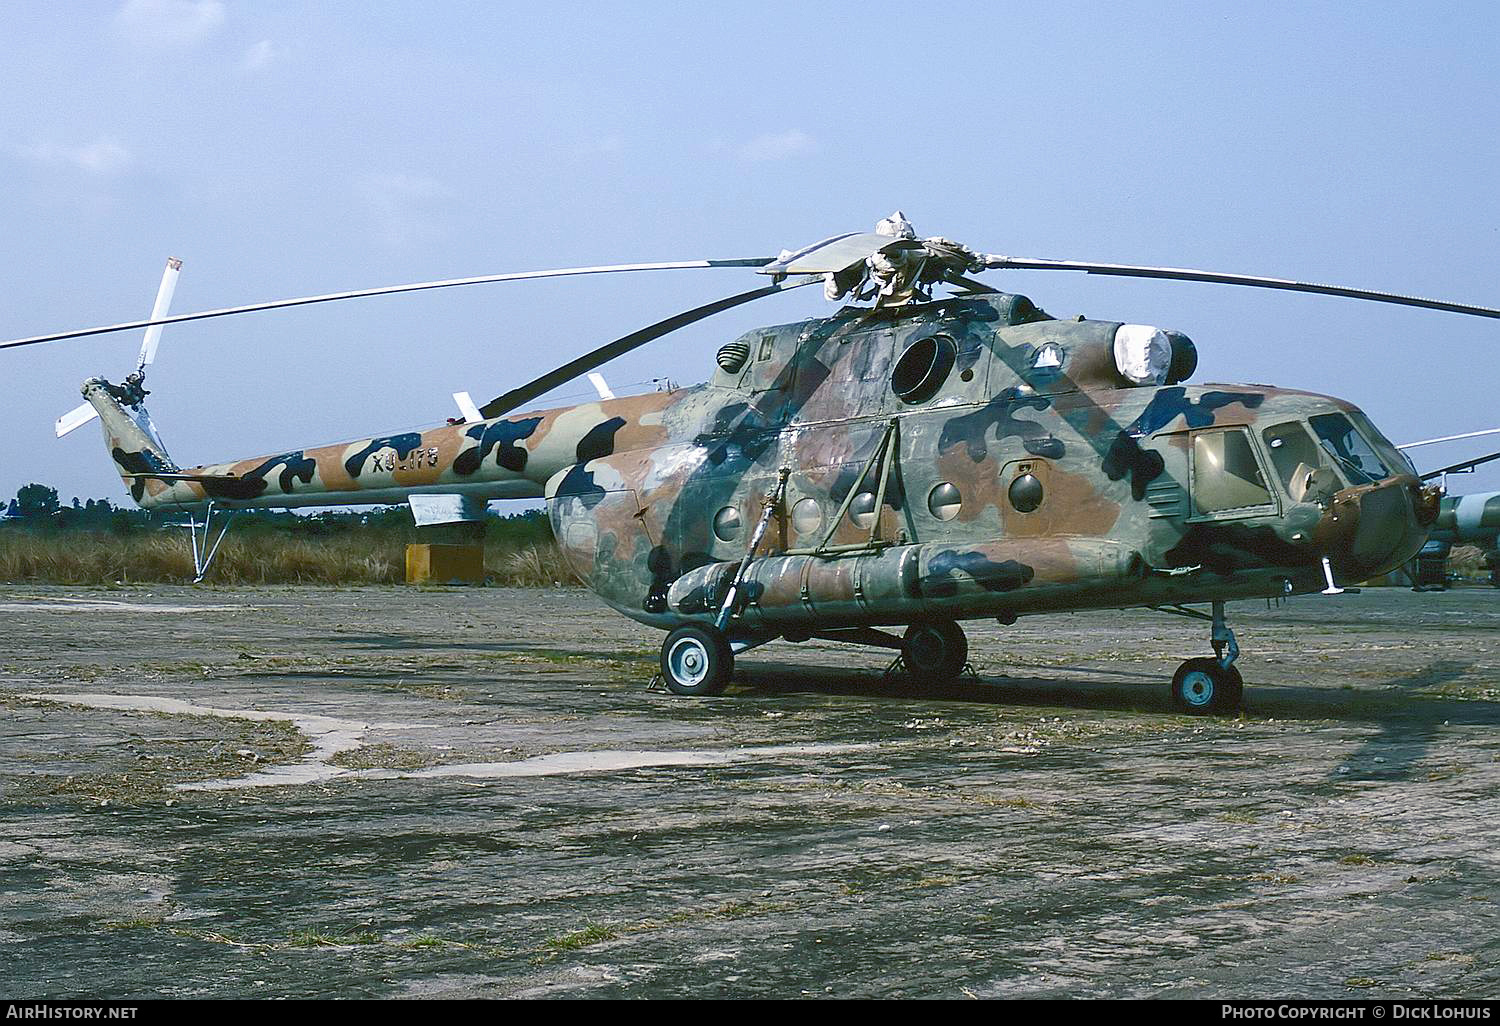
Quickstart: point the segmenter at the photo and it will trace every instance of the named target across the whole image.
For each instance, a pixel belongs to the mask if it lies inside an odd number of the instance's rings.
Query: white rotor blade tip
[[[452,393],[453,398],[466,422],[477,422],[485,419],[467,391]]]
[[[182,263],[178,258],[169,258],[157,294],[150,319],[154,321],[164,318],[168,312]],[[137,372],[141,371],[153,362],[157,351],[163,325],[155,324],[147,328],[138,359]]]
[[[589,372],[587,376],[589,380],[597,392],[601,400],[611,400],[617,398],[607,384],[603,376],[598,372]]]

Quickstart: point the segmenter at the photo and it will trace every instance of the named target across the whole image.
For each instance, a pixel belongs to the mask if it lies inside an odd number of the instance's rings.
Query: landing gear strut
[[[1213,606],[1211,641],[1216,656],[1212,658],[1195,658],[1184,661],[1174,675],[1171,685],[1171,697],[1174,705],[1179,711],[1200,715],[1235,712],[1240,708],[1243,695],[1243,681],[1239,671],[1233,664],[1240,653],[1233,631],[1226,625],[1224,601],[1214,601]]]

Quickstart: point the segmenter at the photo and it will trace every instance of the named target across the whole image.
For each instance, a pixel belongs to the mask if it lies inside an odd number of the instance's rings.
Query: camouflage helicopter
[[[871,232],[842,235],[772,258],[573,268],[394,286],[166,317],[161,298],[151,320],[14,340],[1,348],[316,302],[535,277],[693,267],[756,268],[770,283],[643,327],[500,396],[446,426],[183,469],[172,461],[145,411],[145,358],[121,386],[93,377],[82,385],[121,477],[140,506],[203,516],[205,541],[214,511],[411,501],[415,511],[446,503],[451,519],[475,518],[489,499],[545,499],[556,540],[580,578],[614,610],[667,633],[659,654],[665,686],[678,695],[715,695],[728,684],[736,655],[770,641],[820,639],[893,649],[914,681],[952,680],[966,668],[967,642],[960,620],[1144,606],[1208,620],[1213,654],[1183,661],[1170,683],[1173,704],[1191,714],[1231,711],[1242,701],[1239,648],[1224,614],[1227,601],[1337,591],[1405,563],[1424,545],[1442,496],[1354,405],[1337,398],[1263,385],[1189,384],[1198,356],[1187,335],[1157,326],[1050,316],[1024,296],[994,290],[968,276],[988,269],[1031,268],[1223,283],[1322,293],[1491,317],[1500,310],[1333,286],[1204,271],[984,255],[944,238],[919,238],[899,211]],[[687,388],[518,413],[544,393],[672,330],[753,299],[814,283],[845,305],[831,316],[754,330],[720,347],[711,380]]]
[[[1415,591],[1442,591],[1447,589],[1447,561],[1455,545],[1472,545],[1482,549],[1484,567],[1488,570],[1491,585],[1500,588],[1500,491],[1444,496],[1426,543],[1415,558],[1409,575]],[[1437,478],[1446,482],[1446,474],[1472,472],[1477,466],[1500,459],[1500,452],[1455,463],[1423,475],[1424,479]],[[1500,428],[1405,444],[1399,447],[1404,450],[1437,443],[1500,433]]]

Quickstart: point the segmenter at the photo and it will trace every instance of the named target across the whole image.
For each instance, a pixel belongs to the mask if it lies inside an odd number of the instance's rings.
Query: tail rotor
[[[144,386],[147,367],[154,361],[159,345],[162,329],[162,324],[152,323],[146,329],[135,370],[118,388],[122,402],[133,408],[139,408],[148,393]],[[178,258],[169,258],[160,283],[150,318],[153,323],[167,317],[182,264]],[[99,414],[93,403],[85,402],[62,416],[55,423],[56,436],[60,438],[95,419]]]

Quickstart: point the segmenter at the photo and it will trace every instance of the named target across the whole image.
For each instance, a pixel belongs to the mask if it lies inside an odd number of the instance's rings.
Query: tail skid
[[[201,583],[210,568],[222,542],[229,532],[235,515],[235,510],[228,510],[225,514],[216,538],[212,535],[215,512],[215,504],[211,501],[207,503],[202,522],[198,522],[193,514],[188,515],[187,526],[190,532],[190,543],[195,571],[194,584]]]

